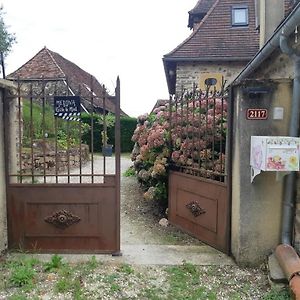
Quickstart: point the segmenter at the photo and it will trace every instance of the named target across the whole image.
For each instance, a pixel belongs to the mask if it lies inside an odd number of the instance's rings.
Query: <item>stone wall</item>
[[[284,78],[290,80],[294,78],[294,68],[292,59],[288,55],[284,54],[278,49],[273,52],[272,56],[267,59],[256,71],[252,76],[256,78],[268,78],[272,80],[282,79]],[[296,207],[294,225],[294,239],[293,243],[295,249],[300,256],[300,176],[298,176],[297,186]],[[292,84],[290,84],[289,93],[285,93],[282,97],[282,101],[286,103],[286,105],[290,106],[292,94]],[[293,35],[292,37],[291,44],[294,44]],[[286,125],[289,126],[289,124]]]
[[[0,79],[0,167],[1,165],[0,172],[0,254],[7,249],[7,221],[6,198],[6,183],[5,170],[8,166],[8,162],[5,160],[5,156],[4,152],[5,148],[4,135],[4,122],[3,124],[4,100],[3,95],[5,90],[14,91],[16,88],[11,82],[6,80]],[[16,133],[15,128],[11,132],[15,137]],[[13,123],[13,120],[10,121]],[[13,133],[14,130],[14,135]]]
[[[269,172],[263,172],[255,177],[251,184],[250,153],[250,142],[251,136],[284,136],[288,135],[288,129],[290,114],[291,80],[281,79],[282,80],[248,81],[234,88],[234,120],[232,188],[232,234],[231,249],[236,261],[240,264],[253,265],[260,265],[265,259],[276,247],[280,243],[281,225],[282,201],[284,186],[284,179],[279,176],[283,173]],[[262,95],[255,98],[248,95],[245,91],[245,86],[249,87],[251,85],[256,86],[263,86],[272,85],[274,90],[270,93]],[[267,120],[247,120],[246,113],[248,108],[263,108],[268,110],[269,116]],[[284,110],[283,120],[273,120],[273,107],[282,107]]]
[[[33,158],[31,152],[25,153],[22,154],[22,170],[27,174],[31,174],[32,168],[33,168],[35,173],[42,173],[45,169],[48,174],[56,171],[61,172],[67,170],[68,166],[72,169],[79,167],[80,163],[80,157],[82,165],[86,163],[89,159],[89,149],[88,145],[81,145],[81,154],[79,148],[73,148],[68,151],[66,150],[60,150],[56,152],[54,151],[45,151],[45,153],[40,149],[33,149]]]
[[[193,63],[189,62],[181,62],[177,64],[176,77],[176,92],[181,91],[182,86],[187,89],[192,89],[194,84],[199,85],[200,76],[204,73],[221,73],[224,77],[225,80],[227,80],[227,84],[231,83],[233,79],[237,76],[246,64],[245,62],[241,63],[233,62],[213,63],[207,62],[200,62],[202,63],[196,62]]]
[[[6,188],[5,175],[5,171],[4,167],[2,167],[0,171],[0,253],[4,251],[7,247],[7,232],[6,205],[6,197],[5,192],[6,194],[5,186]],[[4,125],[2,121],[3,119],[3,89],[1,89],[0,94],[0,148],[0,165],[5,167],[4,148]]]
[[[272,56],[265,60],[263,64],[259,67],[251,77],[257,79],[289,79],[294,78],[294,73],[292,60],[285,54],[281,53],[282,52],[278,49],[272,53]]]

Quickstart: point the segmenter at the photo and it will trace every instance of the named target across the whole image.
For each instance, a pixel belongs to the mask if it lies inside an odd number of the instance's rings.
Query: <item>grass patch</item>
[[[62,267],[64,265],[62,257],[56,254],[52,256],[50,262],[45,263],[44,271],[49,272],[55,271]]]
[[[208,289],[200,285],[199,276],[199,272],[196,267],[190,263],[184,262],[182,266],[175,266],[167,268],[166,271],[168,274],[168,279],[170,286],[168,293],[168,299],[187,299],[210,300],[217,299],[216,293],[208,290]]]
[[[263,300],[287,300],[292,299],[290,294],[289,290],[285,288],[286,289],[278,289],[274,288],[272,289],[264,295]]]
[[[30,257],[28,258],[23,259],[25,260],[15,260],[9,261],[7,262],[7,266],[10,270],[10,274],[8,278],[8,283],[15,287],[22,287],[26,289],[30,289],[33,287],[36,275],[36,272],[34,268],[39,262],[37,259]]]
[[[135,273],[134,272],[134,269],[128,264],[123,264],[118,268],[118,272],[124,273],[128,275],[131,274]]]
[[[30,300],[35,299],[73,299],[77,300],[86,299],[141,299],[158,300],[162,299],[183,300],[203,300],[226,299],[234,300],[243,299],[286,300],[291,299],[288,289],[280,290],[268,288],[268,281],[265,272],[259,269],[243,269],[236,266],[197,266],[186,261],[181,265],[168,267],[154,266],[150,267],[127,264],[104,263],[98,261],[94,255],[88,261],[74,264],[65,262],[61,256],[54,254],[46,264],[28,255],[22,255],[17,258],[0,262],[0,299]]]
[[[112,284],[113,283],[120,277],[119,274],[114,273],[112,274],[106,275],[103,280],[106,284],[107,283]]]

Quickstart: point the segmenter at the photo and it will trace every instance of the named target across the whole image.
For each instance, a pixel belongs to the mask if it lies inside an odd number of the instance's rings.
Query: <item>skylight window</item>
[[[247,26],[248,24],[248,7],[246,6],[235,6],[233,7],[232,8],[232,26]]]

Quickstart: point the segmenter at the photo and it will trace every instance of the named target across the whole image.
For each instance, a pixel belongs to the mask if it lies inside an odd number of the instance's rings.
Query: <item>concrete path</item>
[[[191,246],[169,245],[122,245],[121,249],[122,251],[122,256],[115,256],[103,254],[96,254],[95,256],[98,261],[116,263],[123,263],[135,265],[180,265],[184,262],[188,262],[197,265],[215,265],[219,266],[230,265],[235,265],[234,261],[229,257],[222,253],[208,246]],[[89,261],[93,255],[87,254],[62,254],[65,260],[72,263],[85,262]],[[34,256],[43,261],[49,261],[51,258],[51,254],[35,254]]]

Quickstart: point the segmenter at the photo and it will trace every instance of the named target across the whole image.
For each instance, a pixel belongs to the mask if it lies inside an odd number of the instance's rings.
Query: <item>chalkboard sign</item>
[[[80,120],[79,116],[80,116],[81,109],[80,102],[80,97],[78,96],[55,96],[54,99],[54,116],[62,118],[66,120],[73,121],[78,121]]]

